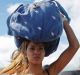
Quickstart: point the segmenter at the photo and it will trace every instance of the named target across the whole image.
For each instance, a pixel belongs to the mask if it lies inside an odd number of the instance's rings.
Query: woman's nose
[[[38,49],[37,49],[33,52],[36,54],[40,54],[40,50]]]

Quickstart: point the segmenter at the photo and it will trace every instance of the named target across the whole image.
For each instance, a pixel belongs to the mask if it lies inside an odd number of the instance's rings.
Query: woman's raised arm
[[[69,44],[68,48],[61,54],[57,61],[56,61],[50,65],[49,69],[50,75],[51,75],[55,74],[52,72],[55,72],[56,74],[56,75],[68,64],[77,51],[79,47],[79,43],[72,29],[67,21],[66,20],[62,23],[64,24],[64,29],[66,33]],[[54,70],[55,71],[53,71],[53,70]]]

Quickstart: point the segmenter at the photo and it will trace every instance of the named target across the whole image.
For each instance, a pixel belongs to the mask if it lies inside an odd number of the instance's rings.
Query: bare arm
[[[51,64],[49,69],[50,75],[53,75],[55,71],[56,75],[57,74],[67,65],[77,51],[79,47],[79,43],[76,37],[69,24],[67,21],[64,21],[64,29],[66,33],[69,44],[68,48],[61,54],[57,61]]]

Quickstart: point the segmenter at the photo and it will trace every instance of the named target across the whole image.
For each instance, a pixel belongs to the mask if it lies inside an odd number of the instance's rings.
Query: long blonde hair
[[[12,54],[12,61],[10,65],[6,67],[1,71],[0,70],[0,75],[5,73],[9,74],[13,74],[17,72],[16,68],[17,69],[20,69],[21,72],[26,68],[28,67],[28,63],[26,58],[24,54],[24,49],[25,51],[29,43],[29,41],[24,41],[20,47],[19,46],[18,51],[15,55],[15,53]]]

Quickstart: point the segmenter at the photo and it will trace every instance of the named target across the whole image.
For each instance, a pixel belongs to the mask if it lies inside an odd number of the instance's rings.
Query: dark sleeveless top
[[[46,69],[47,74],[50,75],[48,70]]]
[[[48,75],[50,75],[48,70],[49,66],[50,65],[45,65],[44,67],[46,72],[47,72]]]

